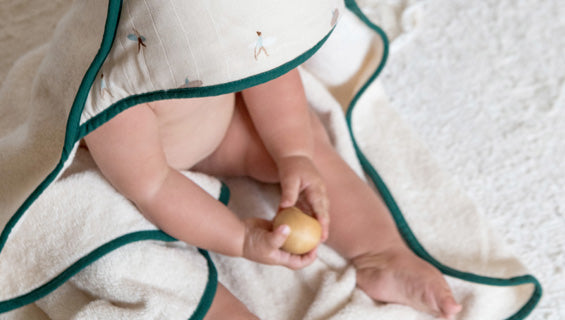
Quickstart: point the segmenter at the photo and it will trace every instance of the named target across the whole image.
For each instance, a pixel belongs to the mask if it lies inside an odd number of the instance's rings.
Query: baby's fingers
[[[271,257],[275,259],[274,264],[282,265],[294,270],[300,269],[312,263],[317,257],[316,248],[305,254],[301,255],[292,254],[282,250],[281,248],[287,239],[290,232],[290,227],[287,225],[281,225],[268,235],[267,241],[271,251],[273,250]]]
[[[284,244],[289,235],[291,230],[289,226],[287,225],[281,225],[272,232],[267,235],[267,242],[271,249],[275,249],[277,250],[281,248]]]
[[[329,202],[324,184],[320,184],[312,188],[306,189],[306,198],[310,205],[316,217],[322,228],[321,242],[323,242],[328,239],[329,233],[329,225],[330,221],[329,208]]]
[[[296,270],[303,268],[309,265],[315,261],[317,257],[317,246],[316,248],[307,253],[302,255],[288,254],[288,256],[286,256],[286,261],[282,264],[291,269]]]
[[[292,176],[290,177],[284,177],[281,181],[281,194],[280,207],[285,208],[293,206],[296,202],[298,198],[300,192],[301,182],[300,178],[297,176]]]

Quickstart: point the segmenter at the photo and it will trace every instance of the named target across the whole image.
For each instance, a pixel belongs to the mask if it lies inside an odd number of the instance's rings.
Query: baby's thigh
[[[259,319],[247,309],[247,307],[230,292],[219,282],[215,297],[209,310],[204,319],[205,320],[222,320],[226,319],[235,320],[241,319],[242,320],[254,320]]]
[[[278,174],[275,162],[269,154],[254,126],[246,108],[245,103],[240,94],[236,94],[236,98],[234,115],[223,139],[218,148],[210,155],[193,167],[194,170],[213,175],[220,176],[233,177],[248,176],[263,182],[273,183],[278,182]]]

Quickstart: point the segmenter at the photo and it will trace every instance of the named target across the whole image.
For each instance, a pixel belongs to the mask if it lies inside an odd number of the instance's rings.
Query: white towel
[[[174,240],[158,230],[141,216],[132,204],[116,192],[102,177],[85,150],[60,142],[65,135],[69,104],[55,109],[37,106],[37,102],[46,101],[56,106],[61,101],[73,101],[78,87],[66,84],[67,75],[46,78],[46,70],[68,70],[71,78],[82,79],[91,63],[57,59],[57,38],[70,36],[59,31],[51,43],[23,57],[6,79],[0,92],[0,159],[5,165],[0,170],[0,224],[4,230],[0,255],[0,311],[28,305],[4,315],[13,318],[62,319],[119,318],[170,319],[201,318],[215,286],[214,268],[208,268],[207,255]],[[377,82],[373,82],[356,103],[349,118],[360,149],[379,172],[394,196],[402,212],[398,212],[388,196],[384,195],[407,241],[415,251],[447,273],[457,299],[465,305],[459,319],[479,319],[522,318],[536,305],[540,293],[534,277],[528,276],[520,263],[490,231],[472,203],[433,162],[428,152],[388,105],[386,96]],[[298,273],[279,267],[263,266],[241,259],[211,254],[221,281],[254,312],[263,319],[358,319],[383,318],[420,319],[430,317],[405,306],[376,304],[355,287],[355,272],[350,265],[329,248],[321,247],[318,261]],[[384,46],[381,38],[349,12],[342,10],[341,19],[327,43],[300,69],[308,100],[324,122],[337,149],[358,174],[363,175],[342,111],[379,63]],[[277,204],[278,188],[245,179],[225,181],[231,192],[229,206],[237,213],[272,217]],[[28,195],[25,190],[33,190],[59,162],[59,158],[28,158],[33,154],[61,149],[64,145],[69,159],[60,163],[67,170],[59,170],[42,191],[12,227],[8,222]],[[218,198],[226,199],[226,189],[214,178],[192,172],[185,173]],[[71,10],[83,10],[90,5],[105,17],[99,5],[78,2]],[[72,11],[59,25],[72,24],[76,18]],[[101,43],[76,49],[94,53]],[[45,90],[46,84],[67,88],[56,92]],[[103,29],[86,25],[101,34]],[[26,170],[8,170],[10,165]],[[83,123],[92,115],[82,114]],[[30,160],[41,160],[39,167]],[[369,180],[378,178],[369,173]],[[354,2],[347,3],[355,10]]]

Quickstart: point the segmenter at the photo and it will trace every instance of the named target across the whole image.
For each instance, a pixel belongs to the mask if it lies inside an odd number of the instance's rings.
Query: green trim
[[[189,320],[200,320],[204,318],[210,307],[213,301],[217,289],[218,281],[218,277],[217,270],[209,254],[206,250],[198,249],[201,254],[206,258],[208,264],[209,274],[208,282],[199,304],[192,315]],[[230,191],[226,184],[222,182],[220,194],[218,198],[219,201],[226,205],[229,203],[230,195]]]
[[[208,277],[208,281],[204,292],[197,307],[193,313],[189,320],[202,320],[205,316],[210,308],[216,293],[218,284],[218,277],[217,270],[208,252],[202,249],[198,249],[201,254],[206,258],[209,272]]]
[[[329,33],[310,49],[299,56],[275,68],[262,73],[238,80],[226,83],[211,86],[188,88],[181,88],[155,91],[129,96],[116,102],[101,112],[90,119],[80,126],[77,140],[85,136],[121,112],[133,106],[140,104],[159,100],[189,98],[213,96],[240,91],[269,81],[283,75],[297,67],[311,57],[326,41],[334,30],[333,27]]]
[[[218,200],[224,204],[227,205],[229,201],[231,195],[229,189],[225,183],[222,183],[219,199]]]
[[[205,290],[197,307],[193,313],[189,320],[200,320],[204,318],[208,311],[212,303],[216,293],[217,289],[218,281],[218,277],[217,270],[208,252],[202,249],[198,249],[201,254],[206,258],[208,266],[209,271],[208,280]],[[226,184],[222,182],[220,194],[218,200],[227,206],[229,202],[230,196],[230,191]]]
[[[77,142],[87,134],[112,118],[125,109],[138,104],[157,100],[181,98],[200,97],[216,95],[239,91],[268,81],[278,77],[297,67],[313,55],[329,37],[333,29],[321,40],[309,50],[296,58],[278,67],[260,74],[232,82],[219,85],[195,88],[186,88],[156,91],[128,97],[115,103],[82,125],[80,125],[80,119],[90,90],[100,69],[105,61],[112,48],[121,13],[123,0],[109,0],[108,9],[101,46],[82,80],[72,105],[67,122],[65,140],[60,160],[55,167],[30,195],[10,219],[0,235],[0,254],[14,227],[31,205],[56,178],[63,168]],[[0,313],[7,312],[33,302],[43,297],[56,289],[71,277],[90,264],[106,254],[122,246],[136,241],[149,240],[176,241],[175,239],[158,230],[150,230],[126,234],[99,247],[73,264],[52,280],[24,295],[4,301],[0,301]],[[209,278],[207,286],[198,307],[190,319],[195,320],[202,319],[207,312],[212,302],[217,286],[217,272],[208,252],[198,249],[207,260],[209,271]],[[227,205],[230,194],[227,186],[223,183],[219,200]]]
[[[75,275],[94,261],[100,258],[110,252],[122,246],[136,241],[147,240],[159,240],[167,242],[175,241],[177,240],[158,230],[149,230],[130,233],[115,239],[99,247],[77,261],[54,278],[43,285],[35,289],[28,293],[12,299],[0,302],[0,313],[7,312],[24,306],[44,297],[56,289],[70,278]]]
[[[109,0],[108,13],[101,47],[84,76],[72,106],[67,123],[65,140],[60,161],[51,172],[24,202],[8,222],[0,235],[0,252],[1,252],[13,228],[29,207],[55,179],[64,166],[78,140],[122,111],[137,104],[164,99],[199,97],[215,95],[238,91],[269,81],[293,69],[305,61],[318,50],[334,29],[312,48],[300,56],[272,70],[254,76],[224,84],[197,88],[187,88],[157,91],[128,97],[116,103],[81,126],[80,118],[91,87],[112,46],[121,12],[122,0]],[[360,162],[377,187],[395,220],[400,232],[412,250],[421,257],[429,262],[445,274],[475,283],[500,286],[512,286],[526,284],[533,284],[535,289],[529,301],[516,313],[508,319],[524,319],[538,303],[542,293],[541,285],[535,277],[528,275],[505,279],[486,277],[456,270],[442,264],[432,257],[421,245],[409,227],[388,189],[376,171],[360,150],[354,137],[351,122],[352,112],[358,100],[367,88],[376,78],[384,66],[388,52],[388,41],[383,31],[369,20],[361,11],[354,0],[345,0],[346,6],[381,37],[385,46],[381,63],[365,84],[353,98],[346,116],[352,140]],[[158,240],[168,242],[177,240],[159,230],[150,230],[130,233],[113,240],[99,247],[80,259],[56,277],[40,287],[26,294],[0,303],[0,313],[9,311],[33,302],[47,295],[88,265],[117,248],[133,242],[145,240]],[[209,255],[205,250],[198,250],[206,258],[209,269],[209,278],[205,291],[199,304],[190,319],[202,319],[211,305],[217,286],[217,272]],[[220,201],[227,203],[230,191],[223,184]]]
[[[10,219],[0,235],[0,254],[4,247],[11,232],[16,224],[31,205],[56,178],[63,168],[65,162],[69,157],[75,145],[81,138],[79,125],[82,112],[91,87],[97,75],[112,47],[121,13],[122,0],[109,0],[107,15],[101,45],[99,49],[81,82],[67,121],[65,140],[61,157],[57,165],[30,195]],[[166,242],[178,241],[172,237],[159,230],[147,230],[126,234],[102,245],[74,263],[54,278],[43,285],[23,295],[4,301],[0,301],[0,313],[8,312],[34,302],[55,290],[70,278],[95,261],[116,249],[133,242],[147,240],[158,240]],[[216,269],[207,251],[198,249],[207,261],[208,271],[208,281],[201,300],[190,320],[202,320],[209,309],[216,292],[218,282]],[[225,204],[229,202],[229,190],[223,183],[219,200]]]
[[[41,194],[55,179],[64,166],[64,164],[72,151],[74,144],[80,139],[77,139],[77,130],[82,110],[90,89],[98,72],[110,51],[115,35],[117,26],[121,12],[121,0],[110,0],[108,10],[105,28],[100,48],[84,76],[74,100],[67,122],[65,141],[60,160],[56,166],[24,202],[8,222],[0,235],[0,254],[5,244],[11,231],[24,213]]]
[[[51,280],[39,287],[26,294],[4,301],[0,301],[0,313],[8,312],[34,302],[44,297],[52,292],[79,272],[91,264],[107,254],[123,246],[137,241],[156,240],[167,242],[173,242],[178,240],[160,230],[147,230],[129,233],[119,237],[104,244],[94,250],[74,263]],[[210,307],[217,289],[218,278],[217,270],[208,252],[199,248],[199,253],[206,259],[209,272],[207,284],[201,299],[193,314],[189,320],[198,320],[203,319]],[[225,205],[229,204],[230,194],[229,188],[222,182],[221,191],[218,200]]]
[[[386,185],[370,162],[365,156],[358,145],[353,133],[352,120],[352,114],[357,102],[365,91],[373,82],[383,69],[387,59],[389,50],[389,45],[387,36],[381,28],[374,24],[365,16],[357,5],[354,0],[345,0],[347,8],[358,16],[357,17],[380,36],[383,42],[384,47],[383,54],[380,64],[362,87],[356,94],[352,100],[347,111],[346,118],[351,138],[358,157],[364,170],[375,185],[391,213],[400,232],[406,242],[413,252],[423,259],[427,261],[445,274],[457,278],[471,282],[488,285],[499,286],[516,286],[526,284],[534,284],[534,290],[529,300],[514,314],[507,319],[511,320],[522,319],[528,316],[535,307],[541,298],[542,294],[542,289],[541,285],[537,279],[531,275],[525,275],[506,279],[482,276],[467,272],[463,272],[444,265],[430,255],[419,242],[409,226],[392,195]]]
[[[52,292],[79,272],[91,264],[112,251],[131,243],[140,241],[151,240],[157,240],[165,242],[179,241],[160,230],[148,230],[129,233],[110,241],[97,248],[82,258],[78,260],[50,281],[26,294],[19,296],[15,298],[0,302],[0,313],[8,312],[34,302],[44,297]],[[202,319],[210,307],[216,291],[218,282],[217,275],[217,271],[207,251],[202,249],[198,249],[199,253],[206,259],[209,272],[207,284],[201,299],[190,320]]]
[[[147,230],[129,233],[110,241],[100,246],[78,260],[54,278],[37,288],[23,295],[4,301],[0,301],[0,313],[8,312],[34,302],[46,296],[55,290],[72,277],[92,263],[115,250],[126,245],[134,242],[150,240],[156,240],[166,242],[173,242],[178,240],[160,230]],[[211,305],[217,289],[218,281],[218,273],[208,251],[198,248],[199,253],[206,259],[208,270],[208,280],[200,301],[189,320],[200,320],[204,318]],[[225,205],[229,204],[230,194],[229,188],[222,182],[221,190],[218,200]]]

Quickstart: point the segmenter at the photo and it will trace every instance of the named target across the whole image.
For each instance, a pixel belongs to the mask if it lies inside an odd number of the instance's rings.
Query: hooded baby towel
[[[260,315],[273,319],[352,319],[380,309],[355,289],[354,270],[331,250],[324,247],[316,264],[297,273],[223,257],[179,243],[144,219],[137,209],[102,178],[85,149],[79,147],[81,139],[122,111],[138,104],[157,100],[211,96],[238,91],[269,81],[301,65],[318,51],[317,55],[301,72],[309,101],[321,117],[339,151],[362,176],[361,165],[381,192],[410,248],[448,275],[474,283],[508,287],[506,299],[488,315],[518,319],[527,316],[540,298],[541,288],[533,276],[524,275],[521,264],[496,244],[486,244],[475,251],[468,251],[469,259],[458,260],[455,248],[431,240],[427,242],[440,248],[433,252],[451,261],[449,268],[434,258],[417,240],[426,232],[413,232],[410,227],[426,225],[421,220],[406,218],[371,163],[382,156],[373,150],[371,131],[375,117],[386,115],[385,109],[372,107],[381,104],[382,93],[373,82],[384,65],[388,46],[383,32],[364,16],[353,0],[344,2],[337,0],[236,1],[126,0],[89,1],[77,0],[58,25],[52,41],[23,58],[11,72],[0,93],[0,312],[20,316],[33,309],[21,308],[32,303],[43,311],[32,314],[40,318],[129,318],[202,319],[212,302],[219,275],[227,286]],[[227,182],[233,194],[230,204],[235,212],[244,207],[251,192],[255,209],[244,208],[246,212],[273,211],[273,188],[236,180]],[[214,178],[193,172],[184,173],[225,204],[230,198],[229,187]],[[461,317],[479,316],[496,291],[460,290],[471,308]],[[273,301],[248,281],[251,272],[276,298],[299,286],[297,299],[288,299],[289,307],[277,305],[274,313],[263,306]],[[473,245],[491,237],[474,213],[455,221],[455,233],[463,234],[461,222],[468,218],[469,234],[483,230],[482,238],[472,240]],[[348,129],[330,92],[340,101],[353,99],[347,114]],[[382,313],[388,317],[418,314],[411,309],[391,310]],[[406,132],[381,122],[377,125],[400,137]],[[392,177],[396,169],[384,162],[383,169]],[[381,53],[368,60],[365,56],[374,51],[375,42]],[[353,116],[353,108],[359,104],[363,116]],[[363,123],[361,132],[353,130],[354,122]],[[408,194],[402,188],[403,182],[395,185],[399,193]],[[450,227],[435,220],[437,230]],[[367,65],[377,69],[367,78]],[[351,144],[350,135],[362,138]],[[474,267],[483,275],[470,273]],[[361,26],[359,19],[371,28]]]

